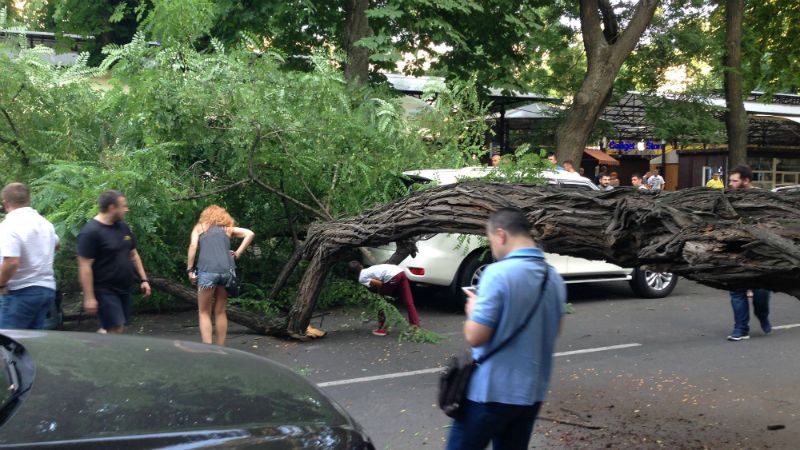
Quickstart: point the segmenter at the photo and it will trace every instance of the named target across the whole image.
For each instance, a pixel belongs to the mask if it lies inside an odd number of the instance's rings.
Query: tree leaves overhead
[[[301,236],[312,221],[352,214],[405,193],[401,171],[418,168],[463,166],[482,151],[486,111],[477,98],[474,82],[438,87],[415,115],[406,114],[400,99],[383,87],[349,87],[324,53],[311,54],[312,71],[287,71],[281,58],[253,47],[249,39],[240,45],[211,40],[209,49],[199,52],[180,39],[168,46],[152,47],[141,32],[127,45],[106,47],[106,58],[99,67],[89,67],[85,55],[69,68],[55,67],[40,58],[53,50],[44,48],[26,49],[7,43],[0,55],[0,163],[4,168],[0,185],[16,179],[33,185],[36,207],[56,222],[67,247],[81,225],[96,212],[96,195],[107,189],[118,188],[127,194],[131,208],[130,219],[152,271],[167,274],[179,270],[188,232],[202,207],[215,202],[227,207],[240,224],[254,229],[261,238],[258,258],[245,265],[255,273],[274,274],[292,245],[291,236]],[[265,290],[273,275],[256,276]]]

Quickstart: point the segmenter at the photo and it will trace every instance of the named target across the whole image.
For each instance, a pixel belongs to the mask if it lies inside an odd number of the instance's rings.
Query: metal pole
[[[664,186],[661,186],[663,190],[666,186],[666,143],[662,140],[661,148],[662,150],[662,164],[661,175],[663,179],[664,177]]]

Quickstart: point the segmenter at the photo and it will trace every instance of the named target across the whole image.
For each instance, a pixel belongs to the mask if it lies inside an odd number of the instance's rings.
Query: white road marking
[[[326,387],[357,383],[403,377],[424,374],[437,373],[443,371],[445,367],[438,367],[434,368],[426,369],[414,371],[393,373],[382,375],[341,380],[328,382],[318,383],[317,387]]]
[[[776,329],[789,329],[793,328],[800,327],[800,324],[789,324],[787,325],[773,326],[773,330]]]
[[[566,356],[578,354],[592,353],[597,352],[613,350],[635,347],[641,346],[643,344],[635,343],[625,344],[611,346],[570,351],[556,353],[553,355],[557,357],[562,356]]]
[[[443,367],[432,368],[405,372],[400,372],[381,375],[372,376],[325,382],[316,384],[319,387],[327,387],[374,381],[412,376],[416,375],[438,373],[446,369]],[[555,357],[574,355],[622,349],[641,346],[643,344],[635,343],[611,346],[585,349],[555,353]]]

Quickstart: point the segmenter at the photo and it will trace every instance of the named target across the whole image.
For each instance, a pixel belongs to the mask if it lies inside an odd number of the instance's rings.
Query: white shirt
[[[651,187],[651,189],[656,190],[661,190],[663,185],[665,182],[662,176],[658,175],[653,175],[648,179],[648,183]]]
[[[377,279],[384,283],[389,281],[398,274],[404,271],[403,268],[396,265],[386,264],[377,264],[361,270],[358,282],[368,287],[370,286],[370,280]]]
[[[53,266],[55,248],[59,241],[52,224],[30,207],[16,208],[8,213],[5,219],[0,225],[0,264],[5,257],[19,257],[19,266],[6,285],[9,290],[16,290],[34,286],[39,286],[52,289],[56,288]]]

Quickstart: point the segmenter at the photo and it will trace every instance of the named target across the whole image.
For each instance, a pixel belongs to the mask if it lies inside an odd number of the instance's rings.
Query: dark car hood
[[[201,441],[209,433],[224,442],[252,442],[285,437],[293,439],[309,436],[336,441],[344,430],[357,430],[356,426],[346,414],[306,380],[292,371],[267,359],[236,350],[185,341],[83,333],[23,331],[2,331],[6,335],[23,345],[35,363],[35,377],[27,397],[11,419],[0,430],[0,445],[81,439],[87,448],[118,436],[140,435],[146,442],[149,436],[175,433],[176,437],[194,435]]]

